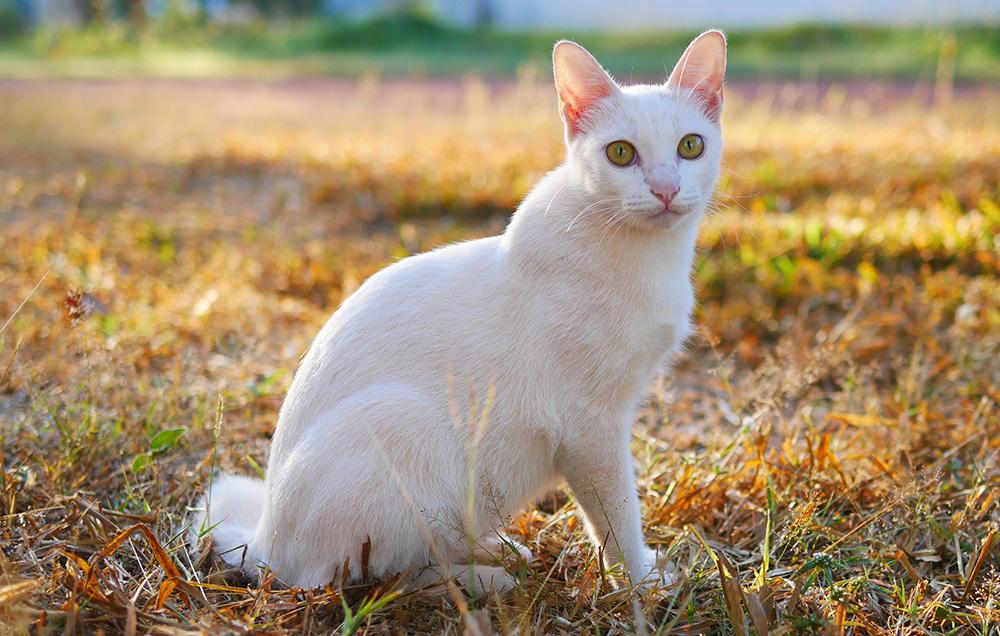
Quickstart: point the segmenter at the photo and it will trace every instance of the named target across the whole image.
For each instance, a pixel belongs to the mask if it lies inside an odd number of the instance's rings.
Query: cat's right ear
[[[560,105],[560,115],[566,127],[567,137],[572,138],[581,131],[583,121],[588,110],[594,107],[598,102],[619,90],[617,84],[588,51],[574,42],[563,40],[556,43],[553,53],[553,72]]]

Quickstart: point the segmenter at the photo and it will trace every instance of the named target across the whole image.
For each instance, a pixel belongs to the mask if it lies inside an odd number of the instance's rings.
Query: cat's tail
[[[215,479],[197,507],[198,512],[192,523],[192,545],[197,545],[198,539],[207,534],[211,534],[213,541],[213,550],[229,565],[240,568],[250,574],[254,573],[262,556],[255,553],[253,541],[257,524],[264,510],[266,494],[264,480],[231,474],[222,474]]]

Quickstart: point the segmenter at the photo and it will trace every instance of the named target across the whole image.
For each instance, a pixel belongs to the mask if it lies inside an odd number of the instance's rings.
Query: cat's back
[[[499,237],[494,236],[453,244],[405,258],[384,268],[372,276],[337,309],[328,326],[335,329],[349,327],[359,315],[365,314],[365,322],[356,324],[359,329],[370,330],[377,323],[398,321],[403,316],[419,314],[423,322],[432,318],[427,312],[434,306],[442,304],[455,307],[464,299],[471,299],[487,293],[493,283],[497,282],[501,274],[502,260]]]
[[[296,376],[319,374],[345,392],[353,385],[386,380],[410,380],[420,371],[419,366],[431,367],[441,362],[436,358],[463,349],[475,348],[475,338],[497,315],[496,306],[504,295],[504,254],[499,237],[494,236],[450,245],[403,259],[377,272],[341,305],[316,337]]]
[[[296,372],[280,416],[274,449],[298,438],[301,431],[321,413],[357,393],[375,385],[398,384],[425,391],[445,377],[456,352],[475,355],[484,327],[499,314],[491,305],[497,301],[503,265],[503,252],[498,237],[489,237],[450,245],[400,260],[375,273],[338,308],[317,335]]]

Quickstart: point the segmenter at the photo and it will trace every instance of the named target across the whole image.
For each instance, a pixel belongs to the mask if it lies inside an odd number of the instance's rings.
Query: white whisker
[[[556,197],[563,189],[567,187],[571,183],[568,181],[561,186],[560,186],[552,196],[545,209],[542,216],[547,216],[549,210]]]
[[[612,198],[601,199],[583,208],[570,222],[567,226],[564,231],[569,232],[572,227],[578,219],[579,219],[589,211],[599,206],[607,204],[615,201],[619,201],[619,205],[624,199],[621,197],[610,197]]]

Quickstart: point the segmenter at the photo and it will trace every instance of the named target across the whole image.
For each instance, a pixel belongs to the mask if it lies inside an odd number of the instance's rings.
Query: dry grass
[[[393,599],[389,584],[301,592],[232,578],[183,543],[184,515],[217,467],[249,472],[266,463],[269,432],[297,359],[328,314],[360,281],[393,259],[450,240],[495,232],[533,181],[560,158],[560,141],[550,90],[529,77],[516,84],[375,82],[209,83],[6,83],[0,87],[0,418],[3,443],[0,524],[0,620],[16,632],[112,633],[393,631],[462,632],[486,625],[503,632],[630,633],[998,633],[999,550],[990,547],[1000,518],[1000,94],[994,89],[966,89],[949,106],[929,106],[922,96],[894,87],[736,87],[727,106],[727,157],[718,210],[706,223],[698,272],[700,330],[682,364],[653,393],[636,426],[635,447],[648,536],[675,557],[685,575],[679,585],[635,603],[606,579],[564,493],[554,494],[511,521],[511,531],[540,557],[530,567],[510,564],[522,587],[507,599],[473,601],[465,614],[449,600],[405,592]]]

